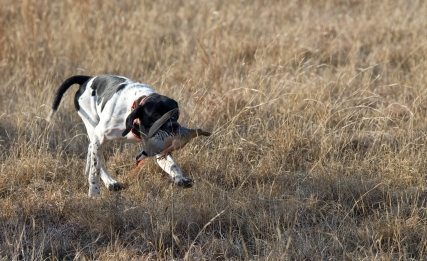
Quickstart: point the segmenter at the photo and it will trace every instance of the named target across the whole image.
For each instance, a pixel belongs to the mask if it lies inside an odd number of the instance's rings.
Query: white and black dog
[[[142,142],[141,133],[147,134],[153,124],[166,113],[178,107],[178,103],[172,99],[156,93],[150,86],[132,81],[122,76],[106,75],[92,76],[77,75],[69,78],[60,86],[56,94],[48,121],[52,118],[58,108],[63,95],[73,84],[81,85],[74,97],[75,108],[85,124],[90,142],[88,149],[85,173],[88,177],[89,185],[89,197],[96,197],[100,195],[100,177],[109,190],[120,190],[120,184],[110,176],[105,167],[101,154],[102,145],[108,141],[117,140],[134,143]],[[163,157],[159,154],[156,158],[159,166],[170,175],[175,183],[183,187],[190,187],[194,184],[191,179],[184,177],[181,170],[170,155]],[[177,121],[179,113],[160,127],[161,131],[171,133],[180,126]]]

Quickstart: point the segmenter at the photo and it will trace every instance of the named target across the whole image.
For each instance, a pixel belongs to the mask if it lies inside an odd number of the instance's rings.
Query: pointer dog
[[[75,94],[74,103],[77,112],[84,122],[90,142],[88,149],[86,167],[85,171],[89,182],[89,197],[98,197],[100,193],[100,177],[109,190],[120,190],[120,184],[109,175],[104,165],[104,161],[101,156],[102,145],[108,141],[119,140],[132,143],[143,142],[142,135],[148,135],[153,124],[169,111],[176,109],[177,113],[162,125],[157,127],[161,133],[173,133],[180,128],[178,121],[179,114],[177,101],[156,93],[150,86],[134,82],[127,78],[121,76],[107,75],[91,76],[77,75],[69,78],[59,87],[54,100],[51,113],[47,120],[51,120],[58,108],[63,95],[73,84],[81,85]],[[159,166],[170,175],[175,183],[183,187],[191,187],[194,181],[185,177],[171,155],[163,156],[159,154],[156,158]]]

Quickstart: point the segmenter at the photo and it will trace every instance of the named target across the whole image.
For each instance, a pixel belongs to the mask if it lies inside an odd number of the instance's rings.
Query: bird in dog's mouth
[[[137,166],[143,160],[148,157],[154,156],[160,154],[160,158],[163,158],[170,154],[171,152],[179,149],[183,147],[192,139],[199,136],[209,136],[212,134],[199,129],[189,129],[182,126],[178,124],[178,128],[172,129],[170,131],[166,131],[161,127],[164,125],[172,118],[176,116],[179,111],[177,108],[166,113],[153,124],[150,129],[148,135],[142,135],[144,138],[144,142],[142,150],[137,154],[136,158],[136,162]]]

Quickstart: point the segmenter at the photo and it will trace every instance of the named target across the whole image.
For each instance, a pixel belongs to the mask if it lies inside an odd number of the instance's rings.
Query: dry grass
[[[0,260],[168,260],[172,259],[211,260],[427,260],[426,170],[427,90],[427,5],[425,1],[386,0],[378,1],[357,0],[220,1],[94,1],[0,0]],[[48,114],[54,93],[64,79],[75,74],[97,75],[103,73],[119,74],[151,85],[159,92],[179,100],[183,125],[201,127],[214,133],[211,137],[194,140],[184,149],[174,154],[182,169],[197,182],[191,190],[175,188],[153,161],[148,161],[133,179],[128,178],[138,145],[111,144],[105,152],[110,172],[129,187],[116,194],[104,190],[102,200],[86,200],[87,184],[83,173],[87,141],[83,124],[72,106],[72,91],[65,96],[53,126],[42,120]]]

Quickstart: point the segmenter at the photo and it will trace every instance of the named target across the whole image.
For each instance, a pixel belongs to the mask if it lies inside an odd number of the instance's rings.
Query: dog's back
[[[73,76],[64,81],[58,90],[52,107],[52,111],[48,119],[49,122],[56,112],[64,94],[72,85],[76,84],[81,85],[74,96],[74,105],[79,115],[82,119],[87,129],[88,133],[93,133],[94,129],[99,126],[105,134],[107,139],[115,140],[118,139],[124,139],[134,143],[134,138],[131,134],[126,138],[122,137],[121,133],[125,130],[126,126],[125,122],[127,115],[131,112],[134,101],[143,96],[147,96],[155,92],[150,86],[140,83],[136,83],[125,77],[106,74],[94,77],[81,75]]]

